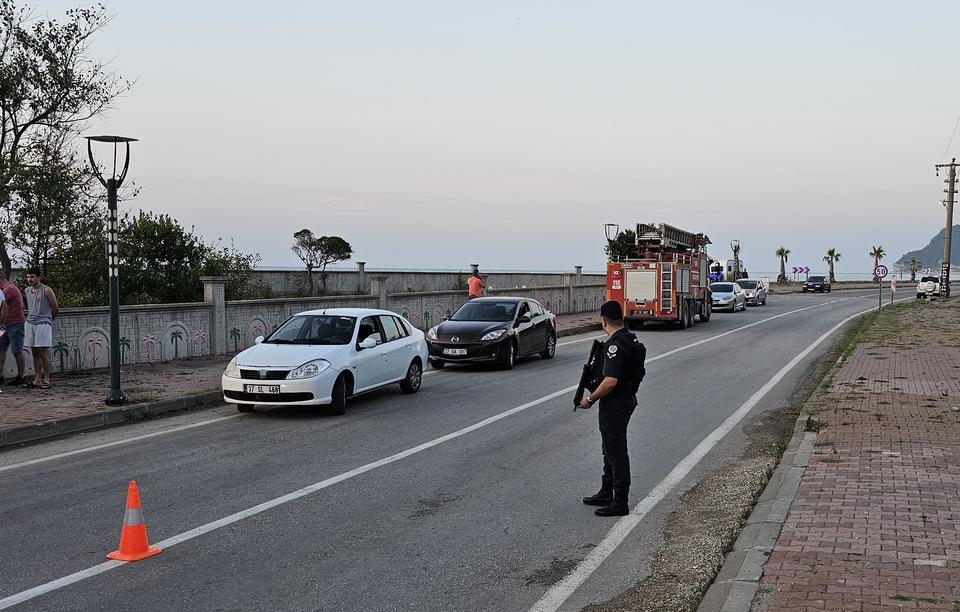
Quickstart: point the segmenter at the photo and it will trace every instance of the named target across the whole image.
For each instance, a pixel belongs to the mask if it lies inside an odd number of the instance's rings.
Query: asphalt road
[[[595,517],[579,498],[597,490],[601,461],[595,411],[572,413],[572,391],[592,335],[563,339],[554,361],[526,360],[509,372],[474,367],[450,368],[427,375],[420,394],[406,397],[393,388],[352,401],[344,418],[306,409],[273,409],[239,416],[229,407],[85,435],[0,454],[0,609],[34,593],[18,607],[37,610],[102,609],[528,610],[547,594],[543,608],[575,609],[619,593],[641,576],[651,541],[656,542],[660,516],[699,474],[746,443],[737,418],[781,406],[815,360],[828,349],[832,336],[798,358],[809,346],[847,317],[876,305],[876,293],[848,291],[825,295],[771,296],[769,305],[734,314],[716,313],[712,321],[685,331],[645,328],[637,333],[648,348],[648,373],[629,432],[634,479],[630,503],[651,511],[627,521]],[[163,554],[134,564],[103,563],[118,542],[127,482],[138,481],[151,541],[165,546]]]

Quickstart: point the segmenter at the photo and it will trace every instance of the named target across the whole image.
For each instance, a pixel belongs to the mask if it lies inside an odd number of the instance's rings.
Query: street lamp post
[[[614,241],[619,234],[619,224],[607,223],[604,226],[605,233],[608,243],[608,258],[611,260],[615,259],[612,247]]]
[[[733,282],[739,281],[740,272],[739,263],[739,259],[740,245],[739,240],[731,240],[730,245],[733,252],[734,257],[733,268]]]
[[[130,158],[130,143],[137,139],[119,136],[88,136],[88,153],[91,166],[96,177],[107,190],[109,215],[108,228],[108,271],[110,314],[110,351],[111,385],[108,395],[105,401],[107,405],[120,405],[127,402],[127,397],[120,385],[119,279],[118,238],[119,225],[118,214],[118,190],[126,176]],[[113,144],[114,149],[112,174],[110,178],[105,179],[94,160],[92,145],[93,141]],[[125,144],[125,156],[121,174],[117,176],[117,148],[120,143]]]

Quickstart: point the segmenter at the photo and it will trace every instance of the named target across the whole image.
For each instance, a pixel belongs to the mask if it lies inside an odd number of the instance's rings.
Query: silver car
[[[710,285],[712,296],[712,308],[714,311],[721,310],[729,310],[734,313],[740,310],[746,310],[746,295],[742,287],[737,282],[717,282]]]
[[[755,306],[765,305],[767,301],[767,291],[765,286],[762,281],[754,279],[741,279],[736,282],[743,288],[747,304]]]

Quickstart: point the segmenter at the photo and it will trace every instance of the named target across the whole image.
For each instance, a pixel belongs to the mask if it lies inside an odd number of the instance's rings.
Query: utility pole
[[[739,240],[732,240],[730,244],[733,252],[734,257],[733,266],[733,277],[732,282],[735,282],[740,279],[739,256],[740,249],[740,245]]]
[[[957,170],[958,165],[954,157],[950,164],[939,164],[935,166],[938,177],[940,168],[948,168],[948,178],[944,181],[948,186],[945,191],[947,195],[946,206],[946,220],[944,242],[944,252],[941,271],[939,292],[941,297],[948,297],[950,293],[950,272],[952,240],[953,210],[956,192]]]

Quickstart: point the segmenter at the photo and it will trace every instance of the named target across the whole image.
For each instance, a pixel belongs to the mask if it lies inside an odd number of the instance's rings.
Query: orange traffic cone
[[[110,553],[106,556],[111,559],[126,561],[137,561],[160,553],[161,549],[149,546],[146,529],[143,519],[141,504],[136,482],[131,480],[128,490],[125,514],[120,541],[119,550]]]

